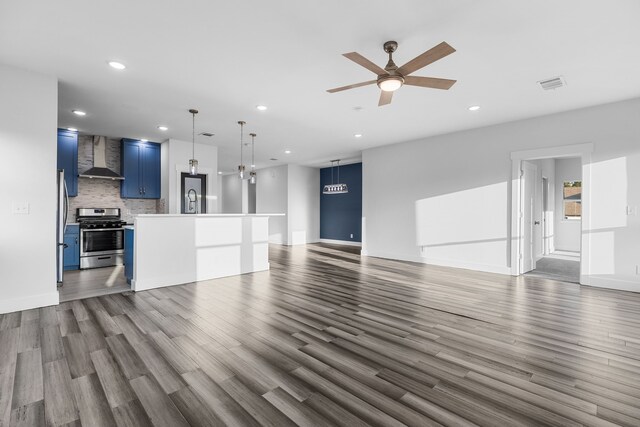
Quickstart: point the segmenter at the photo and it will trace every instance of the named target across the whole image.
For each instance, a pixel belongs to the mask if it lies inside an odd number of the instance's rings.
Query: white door
[[[522,199],[521,203],[522,215],[522,224],[521,222],[522,238],[521,255],[522,259],[521,266],[521,274],[535,269],[534,232],[536,181],[537,169],[536,165],[526,161],[522,161],[522,175],[521,179],[522,185]]]

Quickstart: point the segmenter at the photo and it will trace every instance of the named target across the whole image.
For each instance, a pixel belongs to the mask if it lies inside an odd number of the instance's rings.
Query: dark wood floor
[[[369,258],[362,259],[352,251],[324,245],[301,247],[271,247],[272,271],[127,295],[119,294],[69,302],[57,306],[0,316],[0,425],[136,426],[273,425],[483,425],[490,426],[559,425],[640,425],[640,295],[590,288],[532,278],[518,278]]]

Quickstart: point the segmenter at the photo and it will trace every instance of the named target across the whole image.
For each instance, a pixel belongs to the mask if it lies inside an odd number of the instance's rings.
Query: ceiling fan
[[[416,86],[447,90],[457,81],[455,80],[427,77],[410,76],[408,75],[456,51],[444,41],[423,53],[400,67],[393,62],[392,55],[399,45],[394,41],[387,41],[383,46],[384,50],[389,56],[389,60],[384,69],[380,67],[356,52],[349,52],[342,55],[378,75],[377,79],[327,90],[327,92],[332,93],[364,86],[376,83],[381,90],[381,94],[378,106],[390,104],[394,91],[405,85]]]

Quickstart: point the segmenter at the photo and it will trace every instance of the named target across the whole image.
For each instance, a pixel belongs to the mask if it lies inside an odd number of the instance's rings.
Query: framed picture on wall
[[[202,214],[207,213],[207,205],[206,201],[207,189],[206,190],[207,174],[190,175],[189,173],[181,172],[181,214]]]

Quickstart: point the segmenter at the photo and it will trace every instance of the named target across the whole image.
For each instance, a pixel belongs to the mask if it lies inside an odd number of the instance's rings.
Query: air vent
[[[554,78],[542,80],[537,82],[543,90],[554,90],[561,87],[566,86],[566,83],[563,77],[559,76]]]
[[[276,161],[279,159],[275,158],[270,158],[271,161]]]
[[[203,132],[198,135],[209,137],[213,137],[215,135],[212,133],[207,132]]]

